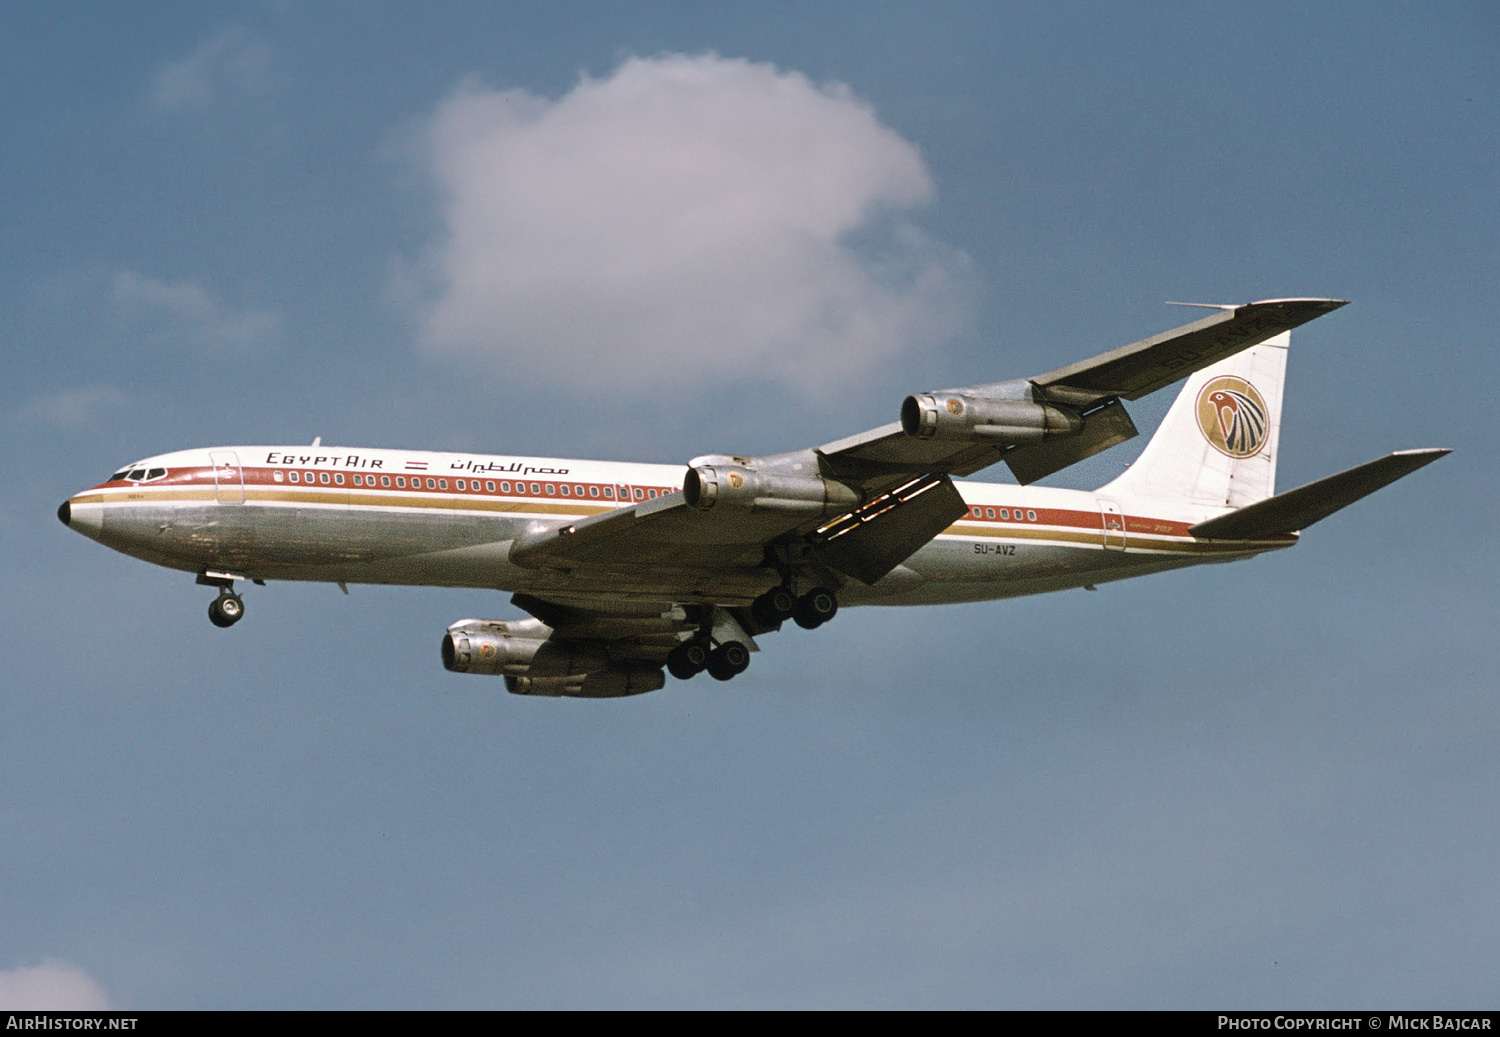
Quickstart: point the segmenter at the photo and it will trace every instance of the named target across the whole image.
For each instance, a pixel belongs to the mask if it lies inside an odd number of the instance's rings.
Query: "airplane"
[[[1287,492],[1274,492],[1282,393],[1290,330],[1346,304],[1340,299],[1292,298],[1225,306],[1193,323],[1035,377],[915,393],[903,399],[898,421],[824,446],[764,456],[704,455],[682,466],[328,446],[228,446],[169,453],[134,462],[59,506],[62,524],[127,555],[186,572],[219,591],[208,612],[218,628],[237,624],[246,609],[234,583],[293,580],[362,583],[498,589],[531,618],[516,620],[464,619],[450,625],[441,641],[442,662],[449,671],[502,676],[509,691],[531,695],[606,698],[640,694],[704,672],[725,681],[746,670],[762,636],[788,622],[814,630],[846,605],[925,605],[1007,598],[1081,587],[1208,562],[1228,562],[1290,547],[1308,526],[1450,452],[1439,448],[1399,451]],[[1138,434],[1123,405],[1183,379],[1187,381],[1142,454],[1121,476],[1092,492],[1035,486],[1036,481]],[[1019,485],[959,480],[1003,460]]]

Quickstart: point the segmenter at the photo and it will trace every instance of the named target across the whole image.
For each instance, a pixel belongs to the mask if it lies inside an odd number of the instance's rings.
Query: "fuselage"
[[[712,576],[666,565],[604,567],[595,572],[558,573],[519,566],[511,560],[511,545],[528,533],[677,493],[682,487],[683,466],[359,448],[234,446],[176,452],[139,461],[65,503],[58,514],[68,526],[116,550],[168,568],[248,579],[471,587],[537,594],[744,604],[779,580],[755,559]],[[1009,597],[1077,587],[1210,561],[1226,561],[1292,545],[1293,533],[1254,541],[1215,541],[1193,537],[1189,526],[1225,511],[1163,501],[1118,499],[1083,491],[978,482],[956,482],[969,512],[871,587],[852,581],[838,592],[843,604],[937,604]]]

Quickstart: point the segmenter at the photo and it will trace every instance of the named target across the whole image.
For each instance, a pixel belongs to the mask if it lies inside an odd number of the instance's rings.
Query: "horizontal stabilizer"
[[[1254,539],[1301,530],[1451,452],[1441,447],[1397,452],[1337,474],[1277,495],[1191,527],[1190,531],[1195,537],[1233,540]]]

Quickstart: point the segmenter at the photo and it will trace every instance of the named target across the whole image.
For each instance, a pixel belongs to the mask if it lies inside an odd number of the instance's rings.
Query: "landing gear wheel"
[[[243,617],[245,609],[242,599],[236,594],[225,592],[209,604],[208,611],[210,621],[217,627],[226,628],[235,624]]]
[[[797,599],[791,588],[783,585],[771,589],[754,600],[751,605],[751,612],[756,621],[764,627],[777,627],[785,620],[792,617],[796,609]]]
[[[685,680],[690,679],[703,671],[709,665],[710,651],[708,645],[699,640],[685,642],[672,649],[666,660],[667,670],[678,679]]]
[[[727,641],[709,655],[707,668],[710,675],[719,681],[727,681],[747,669],[750,661],[748,647],[737,641]]]
[[[795,622],[805,629],[813,629],[833,618],[839,607],[834,593],[824,588],[815,588],[797,600],[794,615]]]

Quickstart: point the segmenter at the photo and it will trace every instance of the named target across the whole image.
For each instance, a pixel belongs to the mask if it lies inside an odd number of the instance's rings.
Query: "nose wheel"
[[[238,622],[244,615],[245,608],[242,598],[225,587],[214,601],[209,604],[208,611],[210,620],[216,627],[227,628]]]
[[[200,585],[218,587],[218,596],[208,607],[209,618],[215,627],[224,628],[232,626],[244,617],[245,607],[243,600],[234,590],[234,580],[245,578],[229,572],[201,572],[195,582]],[[263,585],[263,580],[253,579],[256,584]]]

